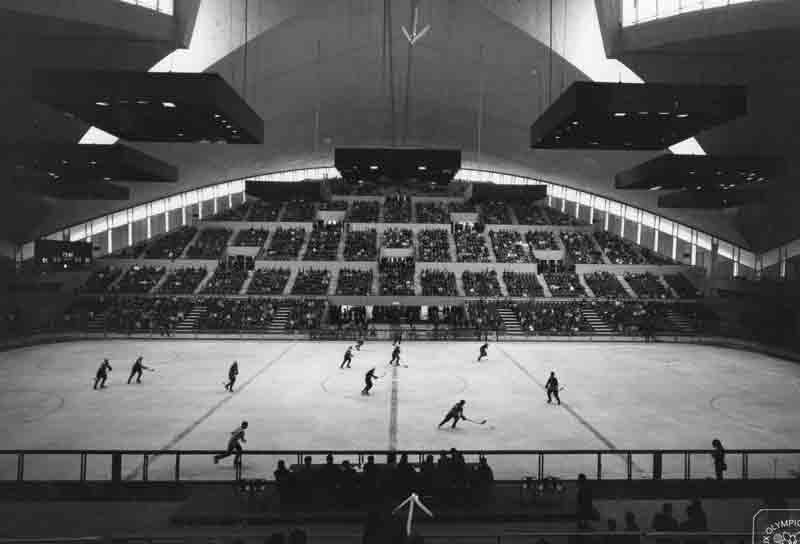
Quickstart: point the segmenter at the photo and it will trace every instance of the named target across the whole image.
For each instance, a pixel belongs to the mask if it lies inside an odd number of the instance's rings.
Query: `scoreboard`
[[[35,244],[34,257],[38,267],[43,269],[52,270],[62,270],[77,269],[87,267],[92,263],[92,253],[93,247],[91,243],[85,242],[78,242],[47,240],[37,240]]]

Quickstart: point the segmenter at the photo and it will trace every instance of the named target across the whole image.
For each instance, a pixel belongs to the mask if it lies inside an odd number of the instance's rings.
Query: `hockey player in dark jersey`
[[[233,392],[233,387],[239,372],[238,365],[238,361],[234,361],[232,365],[230,366],[229,370],[228,381],[225,385],[225,389],[230,392]]]
[[[94,383],[94,390],[98,389],[98,384],[100,388],[105,388],[105,384],[108,377],[108,372],[112,370],[111,366],[108,359],[106,357],[98,369],[96,375]]]
[[[466,419],[463,413],[465,402],[464,400],[461,400],[453,406],[448,412],[443,420],[439,423],[438,427],[441,428],[441,426],[452,420],[452,427],[450,428],[455,428],[459,420]]]
[[[136,383],[140,384],[142,375],[144,370],[152,370],[151,368],[147,367],[142,363],[144,357],[139,356],[135,361],[132,367],[127,383],[130,384],[132,379],[136,376]]]
[[[477,361],[480,362],[482,358],[487,357],[487,353],[489,345],[488,342],[479,347],[480,351]]]
[[[234,430],[230,435],[226,451],[223,453],[214,455],[214,463],[216,464],[221,460],[231,455],[235,455],[234,464],[240,463],[240,456],[243,449],[241,445],[242,442],[246,442],[245,435],[245,431],[248,427],[248,421],[243,421],[241,425]]]
[[[400,364],[400,346],[396,345],[393,350],[392,352],[392,356],[388,364],[391,365],[399,366]]]
[[[559,394],[559,383],[556,377],[554,372],[551,372],[550,376],[545,384],[548,400],[547,399],[548,404],[552,403],[553,396],[559,406],[561,404]]]
[[[365,395],[369,395],[369,391],[373,388],[373,381],[374,380],[379,378],[375,375],[375,368],[371,368],[365,375],[365,386],[360,394]]]
[[[343,368],[350,368],[350,364],[352,360],[352,346],[349,346],[346,351],[342,362],[340,365],[340,369]]]

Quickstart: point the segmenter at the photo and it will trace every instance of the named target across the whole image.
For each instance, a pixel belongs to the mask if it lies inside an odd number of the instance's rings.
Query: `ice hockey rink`
[[[400,368],[387,367],[392,344],[369,341],[354,357],[351,369],[339,369],[347,342],[283,342],[176,340],[73,341],[0,352],[0,429],[4,449],[90,450],[113,449],[156,450],[208,450],[224,448],[229,432],[245,419],[249,422],[245,450],[463,450],[620,450],[602,457],[603,477],[626,477],[626,449],[709,449],[712,438],[719,438],[728,449],[789,449],[800,443],[800,365],[753,352],[718,347],[661,343],[491,343],[488,358],[476,363],[479,342],[403,342]],[[33,454],[25,457],[25,479],[77,479],[80,457]],[[204,480],[229,479],[233,475],[230,458],[215,466],[208,454],[181,456],[181,478]],[[583,471],[594,478],[597,468],[596,454],[544,456],[544,473],[570,478]],[[800,455],[750,455],[749,477],[785,477],[800,468]],[[488,457],[496,478],[509,479],[538,472],[538,456],[506,454]],[[272,456],[245,456],[243,467],[247,477],[270,476],[279,457],[295,464],[297,456],[289,453]],[[483,426],[462,420],[456,430],[436,426],[450,407],[460,399],[466,400],[465,414],[473,420],[488,420]],[[152,481],[174,478],[174,456],[151,458],[147,474]],[[543,387],[551,369],[555,371],[564,387],[561,406],[547,404]],[[90,455],[87,459],[87,479],[110,476],[110,456]],[[92,390],[94,374],[104,356],[114,366],[106,390]],[[685,466],[682,453],[663,456],[664,477],[682,477]],[[126,384],[132,362],[140,354],[155,372],[145,372],[142,384]],[[651,477],[652,455],[634,454],[633,478]],[[125,456],[122,466],[126,478],[142,478],[142,456]],[[692,475],[713,475],[712,462],[707,454],[692,455]],[[17,456],[0,454],[0,478],[7,480],[17,476]],[[233,395],[222,388],[231,361],[239,360],[240,373]],[[374,366],[379,377],[370,397],[361,396],[365,372]],[[731,454],[728,460],[730,477],[740,475],[741,462]]]

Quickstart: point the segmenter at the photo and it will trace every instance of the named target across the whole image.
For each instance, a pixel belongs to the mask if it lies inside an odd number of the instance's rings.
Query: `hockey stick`
[[[486,419],[480,420],[482,421],[473,420],[469,418],[464,417],[463,419],[470,422],[475,423],[473,424],[483,425],[487,423],[487,421]]]

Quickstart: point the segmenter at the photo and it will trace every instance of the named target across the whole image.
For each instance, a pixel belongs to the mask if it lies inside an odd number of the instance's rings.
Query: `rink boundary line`
[[[388,449],[393,451],[397,449],[398,435],[398,412],[399,404],[398,400],[399,386],[399,378],[398,367],[393,365],[392,370],[392,382],[390,400],[389,437],[389,444]]]
[[[224,405],[233,399],[249,385],[284,357],[297,343],[292,343],[283,350],[279,355],[268,361],[265,365],[249,378],[245,381],[232,393],[222,398],[202,415],[182,431],[176,435],[164,446],[159,450],[169,450],[182,440],[213,415]],[[130,481],[138,477],[143,469],[144,461],[140,463],[124,477],[124,481]],[[152,463],[161,456],[158,454],[153,454],[147,462]]]

